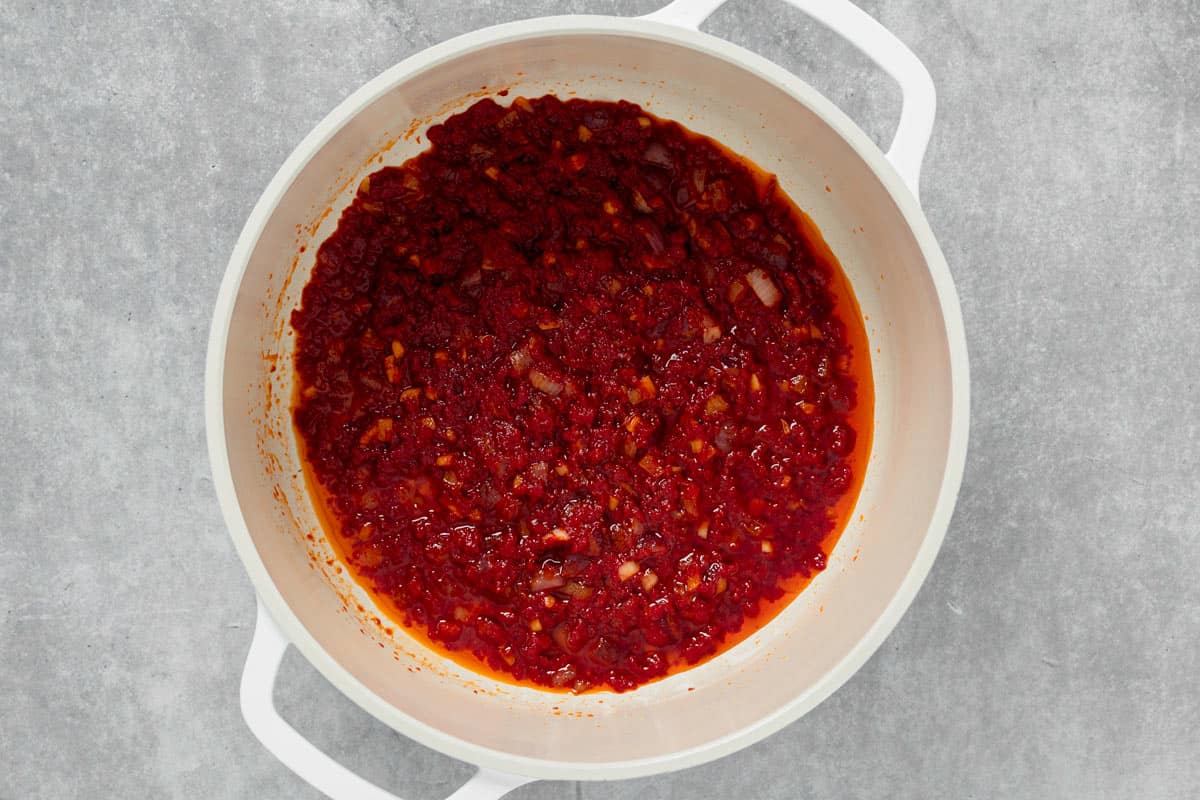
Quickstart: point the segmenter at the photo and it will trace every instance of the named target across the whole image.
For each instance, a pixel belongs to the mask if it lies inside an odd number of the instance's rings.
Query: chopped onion
[[[772,280],[761,268],[755,268],[745,273],[745,278],[754,292],[765,306],[772,307],[778,304],[782,296]]]
[[[509,356],[510,362],[513,368],[518,374],[522,374],[527,371],[533,362],[532,357],[523,346],[511,352]]]
[[[558,381],[552,379],[536,368],[530,370],[528,375],[530,383],[541,392],[551,396],[556,396],[562,392],[564,384]]]
[[[559,588],[565,585],[566,581],[562,576],[554,573],[540,572],[531,580],[531,591],[536,592]]]
[[[494,155],[494,150],[476,142],[469,147],[469,154],[471,158],[477,161],[482,161]]]
[[[574,599],[581,600],[585,600],[591,597],[594,590],[575,581],[571,581],[566,584],[564,588],[564,592]]]
[[[654,164],[673,170],[674,164],[668,151],[660,142],[651,142],[647,147],[643,153],[643,159],[648,162]]]
[[[728,298],[731,303],[736,303],[744,292],[746,286],[739,280],[735,279],[730,282],[727,293]]]
[[[665,249],[665,242],[661,231],[658,225],[651,219],[642,218],[636,221],[635,226],[653,254],[661,254]]]
[[[703,341],[705,344],[709,344],[721,338],[722,334],[722,330],[710,316],[704,315],[701,321]]]

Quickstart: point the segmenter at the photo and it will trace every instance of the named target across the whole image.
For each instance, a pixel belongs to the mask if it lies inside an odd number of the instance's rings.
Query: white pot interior
[[[946,323],[922,244],[879,177],[840,132],[807,104],[825,109],[816,94],[795,82],[790,93],[773,81],[712,52],[636,32],[625,34],[578,25],[500,38],[413,74],[383,78],[377,98],[334,131],[286,188],[251,251],[232,309],[223,379],[224,440],[244,526],[231,526],[249,566],[255,552],[270,579],[256,575],[257,590],[279,611],[279,598],[295,617],[278,621],[336,685],[397,730],[477,762],[485,751],[533,774],[568,765],[597,777],[665,768],[726,752],[795,718],[839,686],[872,651],[916,590],[902,591],[910,571],[922,576],[933,553],[923,547],[929,534],[951,447],[952,377]],[[309,273],[318,244],[331,232],[361,178],[383,164],[398,164],[424,148],[423,129],[477,99],[507,87],[511,98],[546,94],[638,102],[652,112],[719,140],[779,177],[782,187],[817,223],[852,283],[867,321],[876,389],[875,443],[859,505],[824,574],[763,630],[713,661],[628,693],[558,694],[497,683],[441,658],[383,620],[391,635],[370,619],[379,615],[366,595],[341,573],[326,542],[301,479],[290,418],[292,332],[287,322]]]

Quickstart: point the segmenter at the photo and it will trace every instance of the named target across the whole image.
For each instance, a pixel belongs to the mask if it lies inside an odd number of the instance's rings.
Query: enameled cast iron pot
[[[206,381],[208,443],[218,495],[232,539],[260,598],[257,626],[242,682],[241,703],[248,724],[268,749],[306,780],[334,798],[392,798],[323,755],[282,720],[272,705],[272,689],[282,653],[290,643],[346,695],[392,729],[482,769],[454,798],[494,798],[531,779],[621,779],[680,769],[732,753],[793,722],[844,683],[880,645],[909,605],[935,558],[951,516],[963,469],[968,427],[968,368],[960,311],[951,277],[917,199],[917,180],[934,115],[935,93],[926,69],[900,41],[846,0],[789,0],[858,46],[898,81],[903,92],[902,119],[887,155],[835,106],[797,77],[749,51],[697,31],[699,25],[723,0],[679,0],[645,18],[563,16],[506,24],[458,37],[405,60],[356,91],[310,133],[276,174],[244,226],[220,289],[209,344]],[[607,100],[626,99],[724,143],[778,177],[782,187],[815,221],[840,260],[867,318],[876,398],[873,448],[857,508],[824,573],[762,631],[705,664],[627,693],[558,694],[499,683],[447,661],[383,620],[366,595],[340,569],[321,530],[301,475],[290,416],[294,338],[288,323],[322,240],[331,233],[361,178],[383,165],[398,164],[425,148],[424,128],[503,88],[511,98],[549,93]]]

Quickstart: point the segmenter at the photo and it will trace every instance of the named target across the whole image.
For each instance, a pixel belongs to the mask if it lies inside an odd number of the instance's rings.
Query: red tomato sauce
[[[712,657],[761,625],[823,568],[859,489],[871,432],[872,399],[869,354],[853,293],[816,229],[767,176],[714,142],[625,102],[564,101],[548,96],[503,107],[485,99],[427,131],[431,149],[400,166],[384,168],[365,179],[334,234],[323,243],[292,323],[297,333],[295,426],[335,546],[352,573],[396,619],[457,660],[516,682],[575,691],[604,688],[621,692]]]

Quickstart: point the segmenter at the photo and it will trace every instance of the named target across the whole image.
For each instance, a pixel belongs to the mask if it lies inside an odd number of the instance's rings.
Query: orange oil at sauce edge
[[[836,316],[842,321],[851,354],[851,370],[856,382],[856,404],[849,415],[856,436],[855,447],[848,460],[851,468],[851,486],[833,507],[832,514],[838,520],[831,532],[822,541],[820,549],[829,556],[849,523],[862,487],[871,452],[874,430],[874,388],[869,343],[861,310],[848,278],[814,221],[776,184],[775,195],[789,207],[796,225],[811,251],[828,271],[830,278],[827,288],[833,296]],[[469,651],[451,649],[433,640],[421,626],[406,624],[404,613],[389,597],[370,588],[370,583],[354,568],[345,548],[345,539],[328,508],[327,493],[313,474],[304,453],[303,439],[295,428],[293,415],[293,432],[301,462],[305,485],[327,540],[350,577],[366,592],[385,617],[426,648],[461,667],[498,683],[525,687],[556,694],[578,694],[570,689],[550,687],[497,670]],[[783,582],[784,592],[777,600],[762,603],[754,616],[746,619],[738,631],[725,636],[718,650],[694,663],[680,662],[671,665],[667,673],[639,684],[632,691],[701,665],[720,656],[765,627],[801,594],[817,575],[796,575]],[[726,156],[747,168],[764,191],[776,182],[776,177],[715,140],[709,139]],[[605,684],[587,689],[583,694],[611,691]],[[297,381],[291,405],[294,411],[299,390]],[[707,139],[684,128],[680,126],[691,137]]]

